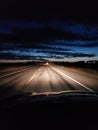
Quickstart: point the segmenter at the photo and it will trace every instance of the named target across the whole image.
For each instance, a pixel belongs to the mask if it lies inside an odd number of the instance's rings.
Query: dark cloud
[[[65,43],[65,46],[67,46],[71,47],[69,46],[74,47],[86,47],[87,48],[98,47],[98,43],[87,43],[83,44],[77,43]]]
[[[46,45],[43,43],[21,43],[15,42],[17,43],[1,43],[0,45],[1,49],[29,49],[27,48],[31,49],[29,48],[34,49],[38,49],[42,48],[45,49],[43,48],[48,49],[46,48],[51,49],[51,47],[49,47],[46,43]]]
[[[16,29],[14,30],[14,34],[9,34],[9,35],[7,34],[3,35],[5,34],[0,34],[0,40],[3,42],[23,42],[24,44],[30,42],[38,43],[41,42],[47,42],[58,39],[61,40],[63,39],[68,40],[97,40],[98,38],[98,37],[93,37],[86,35],[76,34],[69,31],[65,31],[57,29],[51,28],[46,28],[42,29]]]
[[[79,47],[87,47],[91,48],[94,47],[98,47],[98,41],[94,43],[90,43],[77,45]]]
[[[11,53],[2,54],[4,53],[0,54],[0,60],[45,60],[45,58],[48,59],[46,58],[51,58],[49,57],[43,56],[45,57],[41,56],[36,56],[38,57],[34,56],[29,56],[31,55],[27,56],[29,55],[18,55]]]
[[[14,38],[18,38],[17,37],[21,40],[22,38],[22,40],[29,41],[41,41],[45,40],[45,41],[49,40],[58,39],[63,39],[74,40],[78,39],[83,40],[94,40],[98,39],[98,26],[87,26],[82,24],[78,25],[79,24],[72,25],[66,24],[66,23],[62,25],[62,23],[53,26],[53,23],[48,23],[47,25],[47,23],[42,27],[44,28],[23,29],[16,28],[12,31],[14,31],[14,35],[17,36]],[[21,35],[21,39],[20,38]]]
[[[91,40],[92,41],[86,40],[77,40],[79,39],[75,40],[66,40],[62,39],[64,40],[54,40],[51,45],[52,47],[52,45],[55,46],[57,45],[58,46],[62,45],[60,46],[65,47],[82,47],[89,48],[98,47],[98,40],[93,40],[95,41]]]
[[[72,53],[72,55],[71,53],[72,57],[95,57],[96,55],[95,54],[91,54],[81,53]]]
[[[41,52],[46,53],[50,53],[48,52],[53,53],[60,54],[58,53],[62,54],[66,52],[68,52],[72,51],[72,49],[60,48],[56,47],[55,49],[55,47],[51,47],[51,49],[48,48],[47,50],[46,48],[44,49],[40,48],[42,49],[37,49],[36,52],[40,53]]]
[[[79,58],[84,57],[90,57],[88,58],[93,57],[97,56],[94,54],[80,53],[71,52],[67,52],[55,51],[57,52],[51,51],[47,51],[43,53],[47,54],[45,55],[50,55],[52,59],[53,58],[56,58],[57,60],[58,57],[62,59],[67,58],[74,58],[81,57]],[[40,52],[41,52],[41,51],[40,50]]]
[[[81,58],[85,57],[89,58],[93,57],[95,58],[98,54],[96,50],[97,50],[98,44],[98,26],[93,24],[91,25],[90,23],[89,25],[85,24],[79,24],[75,23],[75,24],[70,23],[58,22],[49,21],[48,23],[46,22],[41,22],[37,23],[31,22],[19,22],[7,21],[3,21],[1,22],[0,23],[0,27],[2,25],[9,28],[13,33],[9,34],[4,33],[6,34],[1,33],[0,36],[0,59],[26,59],[30,60],[39,59],[45,59],[50,58],[55,59],[74,58],[76,58],[75,59],[79,57]],[[86,48],[90,48],[95,49],[95,52],[88,49]],[[83,54],[83,49],[87,49],[87,52],[86,50]],[[94,54],[91,53],[93,52]],[[78,46],[78,50],[77,48]]]
[[[77,23],[73,24],[69,22],[48,21],[50,22],[46,23],[48,22],[32,22],[14,21],[8,20],[10,21],[6,21],[2,20],[4,21],[0,21],[0,39],[1,43],[4,42],[24,42],[35,42],[33,43],[45,42],[59,39],[72,40],[98,40],[98,25],[90,24],[91,25],[85,24],[79,24]]]
[[[37,50],[34,51],[30,49],[26,50],[23,49],[23,51],[21,50],[12,50],[0,51],[0,59],[4,59],[9,60],[9,59],[20,60],[30,60],[45,59],[49,58],[54,59],[58,59],[62,58],[60,59],[69,58],[76,58],[81,57],[79,58],[84,57],[90,57],[88,58],[92,57],[94,57],[97,55],[93,54],[81,53],[71,52],[69,48],[67,51],[67,49],[60,51],[62,50],[56,50],[56,52],[54,48],[54,50],[52,49],[48,50],[50,49],[44,49],[46,50],[41,49]]]

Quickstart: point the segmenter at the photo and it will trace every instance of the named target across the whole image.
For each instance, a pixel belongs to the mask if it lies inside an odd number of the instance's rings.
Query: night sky
[[[1,1],[0,2],[0,62],[17,61],[40,60],[63,61],[78,61],[85,60],[83,61],[92,60],[98,60],[98,12],[97,1],[78,0],[66,0],[68,1],[62,0],[57,1],[55,0],[3,0]]]

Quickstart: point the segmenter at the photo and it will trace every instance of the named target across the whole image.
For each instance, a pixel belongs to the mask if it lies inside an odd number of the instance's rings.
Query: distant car
[[[49,65],[49,63],[47,62],[45,63],[43,64],[45,65]]]

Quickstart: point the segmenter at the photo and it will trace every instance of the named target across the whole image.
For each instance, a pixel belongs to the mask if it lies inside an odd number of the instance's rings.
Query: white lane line
[[[0,79],[5,77],[10,76],[14,74],[16,74],[23,71],[27,69],[30,69],[26,67],[27,68],[17,71],[4,75],[0,76]]]
[[[62,72],[58,70],[53,67],[52,66],[53,69],[62,75],[63,75],[70,79],[84,88],[90,91],[90,92],[94,92],[95,91],[91,89],[86,86],[78,81],[69,76]]]

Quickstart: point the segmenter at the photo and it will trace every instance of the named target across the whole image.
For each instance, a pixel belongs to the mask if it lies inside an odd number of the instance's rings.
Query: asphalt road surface
[[[98,92],[98,76],[91,73],[88,73],[84,71],[79,71],[79,70],[66,67],[63,67],[55,65],[46,65],[30,66],[32,65],[25,67],[27,66],[5,69],[0,71],[0,98],[6,98],[15,95],[23,93],[26,93],[37,94],[45,92],[47,95],[49,91],[50,92],[57,92],[74,90],[83,91]]]

